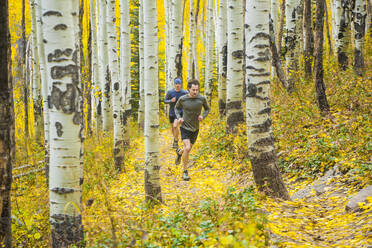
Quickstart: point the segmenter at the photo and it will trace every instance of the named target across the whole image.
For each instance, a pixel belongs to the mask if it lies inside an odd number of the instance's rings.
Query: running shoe
[[[176,140],[174,139],[172,147],[174,149],[178,149],[178,140]]]
[[[183,171],[182,179],[185,181],[189,181],[190,179],[189,174],[188,176],[188,171],[186,170]]]
[[[178,148],[176,151],[177,156],[176,157],[175,164],[178,165],[180,164],[182,156],[182,154],[180,154],[181,149]]]

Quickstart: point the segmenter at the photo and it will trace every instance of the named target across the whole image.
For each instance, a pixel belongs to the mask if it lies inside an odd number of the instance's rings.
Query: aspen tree
[[[241,0],[227,0],[227,22],[228,20],[227,28],[228,36],[227,49],[228,53],[227,64],[227,95],[226,100],[227,130],[230,132],[234,132],[236,126],[240,123],[244,122],[244,115],[242,107],[242,92],[244,80],[243,68],[243,59],[244,55],[243,46],[243,25],[244,21],[243,16],[243,4]]]
[[[92,89],[91,91],[92,97],[91,97],[94,108],[94,114],[96,125],[97,131],[102,129],[102,125],[101,102],[99,94],[100,92],[99,87],[100,89],[99,79],[98,52],[97,37],[96,10],[95,5],[93,0],[90,3],[90,18],[91,36],[92,52],[91,50],[92,58],[92,63],[91,67],[92,75],[92,84],[91,82]]]
[[[114,145],[113,149],[114,155],[115,166],[117,170],[121,170],[124,157],[124,148],[123,131],[123,127],[120,119],[122,118],[124,107],[123,105],[122,94],[123,81],[120,81],[119,67],[117,49],[117,38],[115,20],[115,0],[108,0],[106,4],[107,10],[106,20],[107,22],[108,48],[109,69],[112,86],[113,121],[113,135]]]
[[[173,24],[172,17],[172,0],[164,0],[165,28],[165,67],[166,81],[165,85],[166,87],[166,91],[170,89],[171,86],[172,88],[172,80],[170,70],[171,61],[172,39],[172,28]],[[142,1],[144,0],[139,0]],[[164,111],[167,112],[169,111]]]
[[[138,119],[138,123],[140,130],[144,130],[144,114],[145,106],[144,83],[144,31],[143,8],[143,0],[140,0],[139,17],[139,60],[140,66],[139,79],[140,83],[139,88],[139,100]],[[169,74],[168,67],[169,61],[168,56],[169,52],[169,48],[166,47],[166,85],[168,85],[168,78]],[[170,30],[166,31],[166,46],[168,46],[169,42],[169,37],[168,33],[169,31]],[[166,8],[166,4],[165,4],[166,20],[168,20],[167,18],[168,12],[168,8]],[[168,24],[166,24],[166,30],[169,29]],[[165,3],[168,2],[168,0],[165,0]]]
[[[48,182],[49,178],[49,167],[50,149],[49,140],[50,140],[49,133],[50,127],[49,125],[50,121],[48,102],[48,85],[47,80],[46,61],[44,44],[43,40],[44,40],[43,30],[42,32],[43,24],[42,17],[41,0],[36,0],[35,3],[37,26],[36,32],[37,34],[37,41],[39,60],[40,72],[42,87],[43,108],[44,112],[44,147],[45,175]]]
[[[129,1],[125,0],[120,0],[120,11],[121,15],[120,28],[121,32],[120,33],[120,77],[122,85],[122,90],[123,112],[121,118],[121,122],[123,130],[123,135],[124,147],[128,146],[130,142],[129,133],[129,120],[131,112],[131,106],[130,102],[131,98],[130,66],[131,54],[130,31],[129,5]]]
[[[312,64],[313,48],[313,44],[312,17],[312,7],[311,5],[312,1],[310,0],[304,0],[304,15],[303,13],[304,19],[303,25],[304,35],[304,66],[305,76],[307,77],[311,77],[312,73]]]
[[[219,72],[218,83],[218,96],[219,112],[221,117],[226,114],[226,85],[227,63],[227,8],[226,0],[220,0],[219,3],[219,42],[220,44],[218,65],[219,67],[218,74]]]
[[[145,148],[145,184],[146,202],[162,202],[160,180],[159,144],[159,107],[158,84],[158,44],[157,15],[156,1],[150,0],[143,0],[144,6],[144,65],[145,69],[144,74],[145,100]]]
[[[72,1],[67,4],[62,0],[41,0],[43,23],[42,28],[44,45],[48,91],[50,123],[50,178],[49,182],[50,194],[50,217],[52,241],[52,247],[67,247],[73,244],[78,245],[83,239],[83,231],[81,214],[81,186],[83,181],[81,160],[82,152],[82,104],[81,85],[79,77],[79,43],[77,38],[78,22],[76,18],[79,5],[77,1]]]
[[[366,11],[366,4],[365,0],[355,0],[354,13],[353,12],[354,19],[353,21],[355,33],[354,44],[354,69],[356,73],[356,74],[361,75],[363,74],[364,68],[364,64],[363,51],[365,39],[366,21],[367,14]]]
[[[8,1],[6,0],[0,2],[0,151],[1,155],[0,160],[0,238],[0,247],[11,247],[12,243],[11,220],[11,197],[12,169],[12,165],[14,157],[14,109],[12,93],[13,92],[12,85],[10,78],[10,58],[10,39],[8,27]]]
[[[276,42],[277,33],[278,15],[278,1],[280,2],[280,0],[275,0],[271,0],[270,18],[271,18],[273,28],[274,42],[275,44]],[[271,68],[271,77],[274,77],[275,75],[275,65],[273,64]]]
[[[246,60],[246,86],[247,90],[246,99],[246,112],[248,152],[251,163],[255,181],[260,189],[272,196],[289,200],[289,196],[281,177],[278,165],[278,160],[274,145],[274,139],[271,126],[272,122],[270,116],[271,111],[269,94],[270,92],[270,74],[269,70],[270,66],[269,21],[269,10],[270,4],[269,0],[259,1],[261,0],[246,0],[245,36],[246,50],[245,56]]]
[[[316,12],[315,35],[315,41],[314,64],[314,73],[315,77],[314,79],[315,83],[316,97],[318,106],[322,114],[327,114],[330,110],[326,95],[325,87],[323,77],[324,73],[323,64],[323,46],[324,38],[323,34],[324,26],[324,10],[325,0],[316,0]]]
[[[34,120],[35,140],[40,144],[43,131],[43,112],[42,103],[41,84],[39,64],[39,60],[37,38],[37,30],[36,9],[36,5],[35,0],[30,0],[31,32],[32,46],[31,44],[32,50],[32,90],[34,110]]]
[[[170,80],[167,90],[172,87],[174,78],[178,77],[182,77],[182,60],[183,38],[183,33],[182,22],[183,24],[182,15],[183,6],[182,4],[182,0],[172,0],[172,36],[171,51],[169,69],[171,82]]]
[[[286,35],[285,39],[286,53],[286,62],[287,84],[287,89],[290,93],[294,87],[294,82],[298,65],[298,59],[299,33],[298,35],[299,30],[296,30],[297,26],[298,16],[297,6],[299,5],[299,0],[286,0],[285,16],[286,18]]]
[[[26,62],[27,57],[26,52],[27,47],[26,28],[25,20],[26,18],[25,11],[26,7],[25,4],[25,0],[22,0],[22,10],[21,31],[21,44],[22,42],[21,51],[21,64],[23,76],[23,95],[24,117],[24,132],[25,138],[29,138],[29,110],[28,112],[29,107],[28,103],[29,101],[28,96],[29,98],[29,82],[26,77],[27,77],[27,72],[28,68],[26,66],[27,60]]]
[[[352,9],[352,0],[336,0],[336,24],[337,34],[336,51],[338,63],[341,70],[346,70],[348,63],[348,58],[346,50],[350,42],[351,15]]]
[[[190,0],[190,10],[189,29],[189,43],[188,62],[188,75],[187,79],[188,81],[194,78],[195,73],[194,58],[194,46],[196,45],[194,42],[194,32],[196,32],[195,25],[196,27],[195,20],[195,5],[194,0]]]
[[[107,14],[107,6],[106,0],[97,0],[99,3],[99,16],[98,20],[99,30],[98,34],[99,62],[99,71],[101,94],[101,103],[103,126],[103,131],[107,132],[111,130],[113,126],[113,117],[111,105],[111,77],[109,68],[108,57],[107,24],[106,20]]]
[[[212,92],[213,76],[213,59],[214,49],[213,45],[214,41],[214,35],[213,14],[213,0],[207,0],[207,13],[206,20],[207,36],[206,57],[205,79],[205,91],[204,93],[207,99],[208,104],[211,105]]]

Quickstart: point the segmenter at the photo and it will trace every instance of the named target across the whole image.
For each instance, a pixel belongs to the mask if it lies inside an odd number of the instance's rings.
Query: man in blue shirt
[[[175,78],[174,83],[174,88],[168,91],[163,102],[170,105],[169,110],[169,118],[171,125],[172,132],[174,139],[172,148],[177,149],[178,147],[178,139],[179,135],[178,124],[179,124],[176,116],[174,108],[179,98],[184,95],[188,94],[188,91],[184,90],[182,90],[182,80],[179,78]],[[182,111],[181,109],[181,113],[182,115]]]

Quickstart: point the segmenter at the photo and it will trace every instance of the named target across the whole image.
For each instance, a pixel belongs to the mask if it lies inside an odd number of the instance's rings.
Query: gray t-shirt
[[[191,98],[189,94],[188,94],[179,98],[179,99],[176,104],[175,108],[175,112],[178,119],[181,118],[180,111],[182,108],[183,112],[183,117],[184,121],[181,126],[181,127],[187,130],[194,132],[198,130],[199,130],[199,122],[198,117],[201,113],[202,106],[203,108],[204,106],[203,119],[209,114],[210,110],[210,108],[207,102],[205,97],[198,94],[195,98]]]

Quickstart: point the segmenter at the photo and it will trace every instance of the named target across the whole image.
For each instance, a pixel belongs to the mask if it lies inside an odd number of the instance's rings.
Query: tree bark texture
[[[247,0],[246,5],[245,33],[246,37],[246,51],[245,55],[246,61],[246,86],[247,90],[246,99],[246,113],[248,153],[251,163],[255,181],[260,190],[271,196],[286,199],[290,199],[282,179],[278,165],[278,160],[274,145],[274,139],[271,126],[272,122],[270,116],[271,111],[270,102],[270,45],[269,24],[270,20],[269,15],[270,1]]]
[[[280,6],[280,18],[278,32],[278,36],[277,50],[278,52],[280,58],[281,56],[282,52],[282,46],[283,32],[284,26],[285,14],[286,4],[286,0],[282,0]]]
[[[272,65],[274,65],[275,69],[275,71],[283,87],[286,88],[286,84],[287,82],[281,63],[280,56],[279,56],[275,42],[275,35],[273,29],[273,23],[271,19],[269,27],[270,35],[270,44],[272,60]]]
[[[324,19],[324,10],[325,0],[316,0],[316,12],[315,35],[315,51],[314,55],[315,59],[314,64],[315,84],[317,103],[320,110],[323,114],[329,113],[329,106],[326,95],[326,91],[323,79],[324,74],[323,65],[323,45],[324,37],[323,39]]]
[[[78,18],[79,1],[74,1],[69,4],[62,0],[42,0],[42,33],[43,31],[48,90],[48,103],[50,119],[50,170],[49,174],[50,202],[50,221],[53,247],[68,247],[73,244],[79,246],[83,240],[83,229],[81,215],[81,187],[83,182],[81,156],[82,158],[82,140],[83,136],[82,115],[82,102],[81,83],[79,77],[79,67],[80,63],[78,33]]]
[[[131,87],[130,68],[131,52],[130,29],[129,6],[129,2],[126,0],[120,0],[120,13],[121,18],[120,25],[121,32],[120,33],[120,75],[122,86],[122,93],[121,91],[123,107],[123,112],[121,116],[121,122],[123,134],[124,148],[129,146],[130,142],[129,129],[129,121],[131,113]]]
[[[98,12],[98,0],[94,5],[94,1],[90,1],[90,11],[92,39],[92,61],[93,65],[92,70],[93,73],[92,78],[92,100],[94,104],[94,117],[96,124],[96,131],[102,130],[103,123],[102,116],[102,101],[101,90],[100,77],[99,72],[100,74],[99,57],[98,34],[97,30],[98,26],[97,23],[99,15]]]
[[[296,75],[298,64],[298,58],[299,34],[299,30],[296,30],[297,26],[298,16],[297,6],[299,5],[300,0],[286,0],[286,8],[285,12],[286,20],[286,35],[285,39],[286,53],[286,67],[287,85],[287,89],[289,92],[293,91],[294,86],[294,82]]]
[[[226,102],[227,128],[228,132],[235,132],[238,124],[244,122],[244,115],[242,105],[242,93],[244,81],[243,66],[244,53],[243,36],[244,31],[243,28],[244,21],[243,8],[243,4],[241,0],[228,0],[227,13],[227,25],[228,37],[227,48],[228,52],[227,71],[227,93]]]
[[[190,9],[189,28],[189,42],[188,61],[188,75],[187,79],[188,81],[194,78],[195,73],[194,58],[194,46],[196,45],[194,42],[194,32],[196,32],[195,26],[195,4],[194,0],[190,0]]]
[[[14,157],[14,110],[12,93],[13,91],[11,81],[9,80],[10,76],[10,70],[9,61],[11,57],[10,54],[10,40],[8,28],[8,1],[6,0],[0,2],[0,151],[1,155],[0,160],[0,246],[11,247],[12,243],[11,222],[11,200],[10,196],[12,179],[12,165]]]
[[[144,132],[145,138],[145,187],[146,201],[149,202],[157,203],[162,201],[160,182],[159,142],[159,110],[158,75],[158,39],[156,1],[150,0],[144,0],[144,63],[145,70],[144,73],[145,101],[145,128]]]
[[[122,88],[124,82],[120,80],[118,57],[117,50],[118,50],[117,43],[117,35],[115,21],[116,21],[115,14],[115,0],[110,0],[106,2],[107,6],[107,14],[106,18],[107,24],[108,46],[108,50],[109,68],[112,87],[113,120],[113,145],[114,143],[113,152],[114,159],[116,170],[121,171],[124,158],[124,150],[123,127],[121,121],[123,114],[124,109],[122,95]]]
[[[357,75],[363,75],[364,69],[364,64],[363,51],[365,39],[366,21],[367,17],[366,6],[366,2],[363,0],[355,0],[355,3],[353,17],[354,17],[353,21],[355,33],[354,42],[354,70]]]
[[[140,82],[139,89],[139,100],[138,119],[138,123],[140,130],[144,130],[144,116],[145,106],[144,83],[144,31],[143,8],[143,0],[140,0],[139,17],[139,47],[140,69],[140,74],[139,78]],[[166,35],[167,33],[166,40],[167,41],[166,48],[166,85],[168,85],[169,78],[169,44],[170,40],[169,29],[169,24],[170,23],[166,24]],[[167,18],[168,14],[166,12],[166,20],[170,20]],[[168,8],[165,8],[165,11],[168,12]],[[165,0],[166,3],[169,0]]]
[[[182,78],[182,61],[183,39],[183,29],[182,25],[183,21],[182,16],[182,11],[183,7],[182,0],[172,0],[172,41],[171,48],[170,65],[171,85],[168,86],[168,90],[173,87],[173,80],[177,77]]]
[[[24,114],[24,132],[25,138],[29,138],[29,125],[28,127],[29,119],[28,105],[29,99],[28,101],[29,89],[29,81],[26,80],[27,75],[26,60],[26,56],[27,58],[26,52],[27,40],[26,36],[25,13],[25,0],[22,0],[22,10],[21,31],[21,35],[22,33],[21,39],[22,43],[21,52],[21,64],[23,76],[23,94]]]
[[[312,0],[304,0],[304,12],[303,16],[304,20],[303,24],[304,34],[304,65],[305,77],[310,78],[312,74],[313,45],[313,41],[312,20],[312,5],[311,7]]]
[[[208,103],[211,107],[212,94],[213,76],[213,65],[214,43],[214,34],[213,13],[213,0],[207,0],[207,12],[206,21],[207,35],[206,56],[205,78],[205,80],[204,85],[205,89],[204,93],[206,97]]]
[[[112,94],[111,90],[112,88],[111,77],[109,67],[108,53],[107,26],[106,20],[107,18],[107,4],[106,0],[98,0],[99,4],[99,16],[98,20],[99,30],[99,65],[99,69],[101,96],[101,103],[103,126],[103,131],[106,132],[110,131],[113,127],[113,121],[112,104],[111,106],[112,98]]]
[[[35,0],[30,0],[31,31],[32,45],[32,90],[34,110],[34,121],[35,139],[39,145],[43,144],[41,139],[43,131],[43,111],[42,102],[43,104],[41,89],[40,67],[39,66],[40,62],[39,60],[39,56],[37,36],[37,31],[36,8],[37,6]]]
[[[35,3],[37,26],[36,33],[37,31],[37,36],[38,52],[40,64],[39,63],[40,68],[40,72],[42,88],[43,107],[44,113],[44,145],[45,153],[44,151],[45,171],[45,176],[48,184],[49,176],[50,151],[49,139],[50,140],[49,133],[50,128],[49,126],[50,120],[48,104],[48,92],[47,73],[46,68],[45,49],[43,39],[44,41],[44,35],[42,30],[43,26],[42,17],[41,0],[36,0]]]
[[[346,70],[348,65],[348,60],[347,49],[349,45],[350,41],[350,29],[352,6],[351,0],[336,0],[336,6],[339,10],[337,14],[339,13],[341,15],[338,17],[336,17],[336,21],[340,22],[335,25],[338,27],[337,34],[337,55],[338,63],[341,69],[342,70]]]
[[[219,3],[219,42],[220,44],[218,65],[219,67],[218,74],[219,72],[218,83],[218,97],[219,113],[221,117],[226,115],[226,86],[227,64],[227,0],[220,0]]]
[[[333,50],[332,47],[332,42],[329,25],[328,11],[327,2],[325,4],[325,16],[326,20],[325,18],[327,37],[328,49],[329,56],[330,58],[333,52],[331,51]]]

